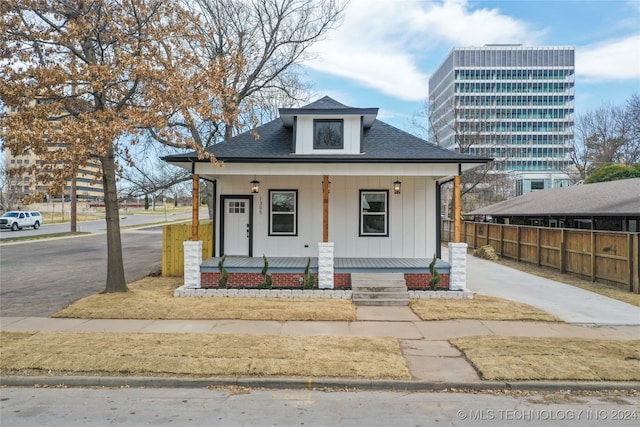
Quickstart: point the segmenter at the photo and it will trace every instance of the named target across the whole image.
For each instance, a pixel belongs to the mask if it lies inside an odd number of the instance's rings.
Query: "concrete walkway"
[[[470,291],[486,295],[498,297],[531,305],[556,316],[566,322],[574,324],[601,325],[633,325],[640,326],[640,307],[629,304],[569,285],[537,276],[490,261],[469,255],[467,259],[467,286]],[[447,248],[443,248],[442,254],[443,260],[448,258]]]

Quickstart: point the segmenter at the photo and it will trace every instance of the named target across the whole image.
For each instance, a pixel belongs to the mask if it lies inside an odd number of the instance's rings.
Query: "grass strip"
[[[356,319],[355,305],[349,300],[327,299],[289,299],[269,298],[173,297],[173,290],[182,284],[183,278],[148,277],[128,285],[131,291],[125,293],[97,294],[81,299],[55,314],[53,317],[74,318],[127,319],[167,319],[206,320],[229,319],[286,321],[303,320],[330,321],[352,321]]]
[[[87,232],[62,232],[60,233],[43,234],[28,236],[24,236],[4,239],[0,240],[0,245],[8,243],[13,243],[17,242],[38,240],[52,238],[77,236],[91,234]]]
[[[596,381],[640,381],[640,340],[625,341],[615,340],[567,338],[539,338],[488,336],[474,336],[451,339],[451,343],[464,353],[466,357],[484,379],[489,380],[573,380]]]
[[[256,376],[325,377],[388,379],[411,379],[397,339],[386,337],[358,337],[255,335],[249,334],[139,333],[45,331],[36,332],[2,331],[0,335],[2,346],[0,369],[4,375],[40,375],[44,373],[51,375],[82,375],[199,376]]]
[[[491,320],[528,321],[562,322],[560,319],[546,312],[526,304],[511,301],[499,298],[476,294],[473,299],[413,299],[410,303],[411,309],[423,320],[443,320],[466,319]]]

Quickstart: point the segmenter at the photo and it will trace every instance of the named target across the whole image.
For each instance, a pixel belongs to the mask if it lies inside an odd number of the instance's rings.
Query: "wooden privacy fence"
[[[175,276],[179,277],[184,275],[184,253],[183,242],[191,240],[192,234],[192,223],[187,223],[163,225],[162,270],[162,276],[166,277],[171,276]],[[211,258],[213,253],[212,223],[199,224],[198,236],[203,243],[202,254],[203,260]]]
[[[640,234],[634,233],[520,226],[462,221],[461,239],[474,249],[486,245],[491,245],[499,256],[557,270],[563,273],[569,273],[588,280],[606,283],[636,293],[640,293]],[[453,221],[443,221],[441,233],[443,241],[450,241],[453,236]]]

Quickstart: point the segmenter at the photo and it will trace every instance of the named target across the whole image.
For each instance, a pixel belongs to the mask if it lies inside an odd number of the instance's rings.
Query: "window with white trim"
[[[297,235],[297,190],[269,190],[269,235]]]
[[[389,217],[388,204],[388,190],[360,190],[360,236],[388,236],[388,221]]]

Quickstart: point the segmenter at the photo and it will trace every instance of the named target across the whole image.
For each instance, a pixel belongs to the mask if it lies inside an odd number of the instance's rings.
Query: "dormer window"
[[[341,119],[315,119],[313,122],[314,127],[313,140],[313,149],[344,149],[344,121]]]

